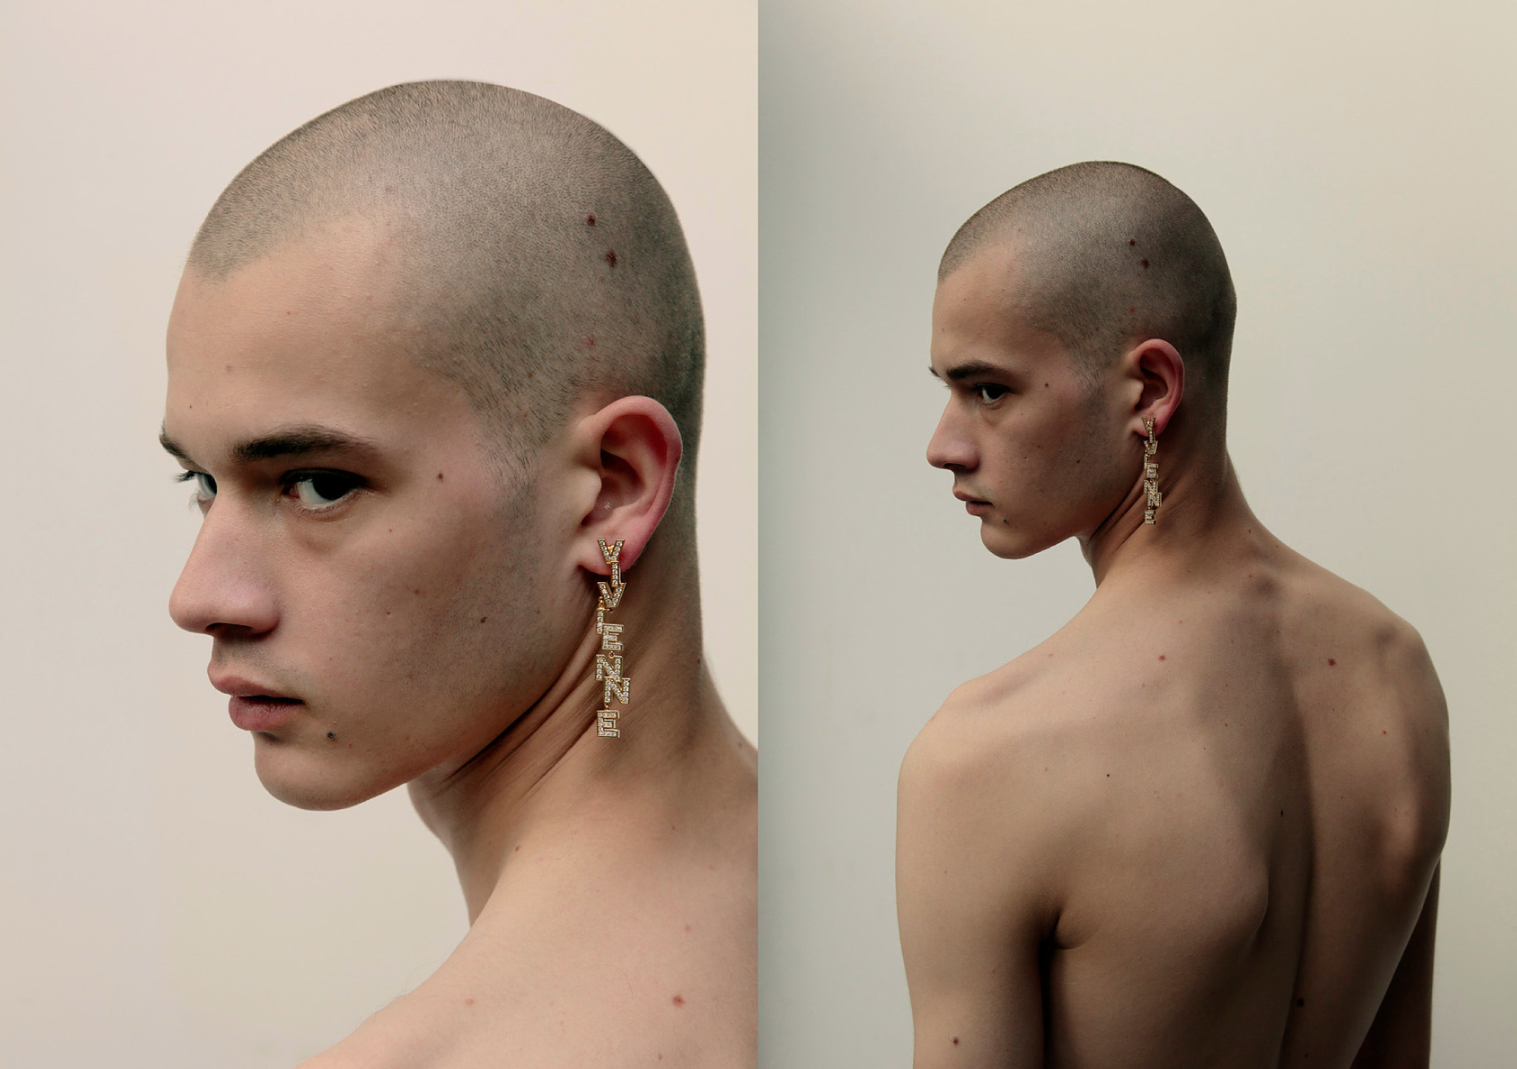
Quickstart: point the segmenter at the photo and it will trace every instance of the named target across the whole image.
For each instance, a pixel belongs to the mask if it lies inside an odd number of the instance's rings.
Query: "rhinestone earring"
[[[624,706],[629,705],[631,678],[623,675],[623,625],[606,622],[606,614],[619,605],[626,588],[621,576],[619,557],[624,540],[617,540],[609,548],[605,540],[597,540],[605,563],[611,567],[609,581],[597,582],[600,598],[596,611],[596,631],[601,637],[601,651],[595,655],[594,680],[602,685],[602,708],[597,711],[597,735],[601,737],[619,737],[621,733],[618,726],[619,711],[611,707],[613,697]]]
[[[1151,525],[1155,524],[1156,511],[1162,503],[1162,494],[1158,487],[1158,470],[1156,458],[1157,442],[1154,433],[1152,418],[1145,417],[1144,422],[1148,437],[1144,445],[1144,490],[1146,494],[1146,505],[1143,523]]]

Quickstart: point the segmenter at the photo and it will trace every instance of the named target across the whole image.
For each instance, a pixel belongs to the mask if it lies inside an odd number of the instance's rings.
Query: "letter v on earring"
[[[631,679],[623,674],[623,625],[606,622],[606,615],[620,604],[626,586],[621,577],[619,556],[623,546],[623,540],[616,540],[610,547],[604,539],[597,542],[604,561],[611,569],[609,580],[597,582],[600,598],[596,611],[596,633],[601,636],[600,652],[595,655],[594,680],[602,685],[602,708],[597,711],[597,735],[601,737],[619,737],[621,733],[618,725],[619,711],[611,707],[614,696],[624,707],[630,704]]]
[[[1148,437],[1144,445],[1144,490],[1146,497],[1144,524],[1155,525],[1156,511],[1162,503],[1162,495],[1158,487],[1158,470],[1156,457],[1157,443],[1154,433],[1152,417],[1145,417],[1144,422]]]

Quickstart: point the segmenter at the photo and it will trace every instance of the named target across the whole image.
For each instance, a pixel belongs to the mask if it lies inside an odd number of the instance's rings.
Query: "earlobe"
[[[665,515],[675,488],[684,445],[677,425],[663,405],[643,395],[622,397],[580,421],[581,463],[594,469],[599,485],[591,506],[581,519],[577,552],[581,566],[596,574],[610,574],[598,542],[621,542],[620,567],[627,570],[637,561]]]

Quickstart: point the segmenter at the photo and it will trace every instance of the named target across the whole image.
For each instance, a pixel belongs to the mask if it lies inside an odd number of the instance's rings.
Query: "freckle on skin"
[[[1129,238],[1129,246],[1135,246],[1136,242],[1135,238]]]
[[[475,1000],[472,997],[464,999],[465,1005],[470,1006],[474,1005]]]
[[[615,268],[617,264],[617,256],[614,249],[608,249],[605,254],[604,258],[611,268]]]
[[[585,216],[585,224],[592,227],[596,225],[596,216],[592,213]]]
[[[444,481],[444,473],[439,472],[437,476],[438,481]]]
[[[960,1041],[959,1037],[956,1036],[952,1038],[953,1045],[959,1045]]]
[[[1149,260],[1145,258],[1140,261],[1142,267],[1146,269],[1149,267]]]
[[[1335,666],[1336,662],[1334,658],[1329,658],[1327,662],[1329,666]]]
[[[686,1003],[681,994],[675,994],[672,999],[672,1004],[677,1007],[681,1007]]]
[[[326,737],[330,740],[335,740],[335,733],[329,731]]]
[[[1161,654],[1157,657],[1159,661],[1165,661],[1166,659],[1166,655]]]

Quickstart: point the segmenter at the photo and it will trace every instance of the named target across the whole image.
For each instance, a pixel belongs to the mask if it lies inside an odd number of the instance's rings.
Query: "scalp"
[[[665,404],[681,429],[685,458],[682,486],[691,480],[700,419],[705,337],[696,280],[678,219],[659,182],[624,144],[586,117],[531,93],[482,83],[440,80],[394,86],[351,101],[305,124],[262,153],[237,176],[212,207],[190,250],[188,270],[216,281],[333,221],[355,216],[383,222],[393,236],[406,280],[393,313],[415,342],[417,359],[456,380],[504,443],[506,457],[523,463],[584,397],[646,394]]]
[[[1017,259],[1019,283],[1011,310],[1026,317],[1030,324],[1057,337],[1094,377],[1130,343],[1154,337],[1172,343],[1186,362],[1186,397],[1220,415],[1224,405],[1236,301],[1225,254],[1207,218],[1189,197],[1157,174],[1126,163],[1087,162],[1056,169],[1015,186],[980,209],[954,234],[939,264],[939,283],[988,248],[1012,249]]]

